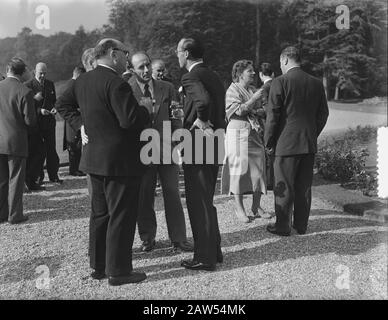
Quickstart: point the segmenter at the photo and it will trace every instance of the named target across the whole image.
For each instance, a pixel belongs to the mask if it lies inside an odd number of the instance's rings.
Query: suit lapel
[[[160,108],[162,101],[163,95],[163,91],[161,87],[159,82],[152,79],[154,92],[155,108],[155,119],[158,116]]]
[[[143,94],[136,80],[133,76],[129,81],[129,83],[131,87],[135,97],[138,102],[139,103],[141,99],[142,96],[143,98]]]

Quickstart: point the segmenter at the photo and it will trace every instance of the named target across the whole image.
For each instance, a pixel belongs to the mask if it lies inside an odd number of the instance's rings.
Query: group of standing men
[[[23,215],[23,209],[22,194],[26,187],[28,191],[45,190],[42,186],[44,178],[44,164],[45,160],[49,180],[54,183],[62,183],[58,176],[59,158],[56,151],[55,132],[56,122],[55,117],[56,111],[55,107],[56,97],[54,83],[46,79],[47,67],[44,63],[37,63],[32,80],[26,65],[20,58],[14,58],[7,64],[7,78],[0,82],[0,110],[1,114],[0,121],[0,155],[1,159],[0,170],[0,222],[19,223],[28,220],[27,216]]]
[[[102,279],[108,276],[110,286],[143,281],[146,277],[145,273],[132,271],[132,247],[137,222],[144,252],[152,250],[155,245],[156,223],[154,208],[154,195],[157,173],[161,179],[168,231],[174,249],[194,251],[192,260],[184,260],[181,264],[185,269],[213,271],[223,258],[216,208],[213,201],[219,168],[218,159],[208,164],[206,153],[195,149],[198,132],[206,133],[225,128],[225,89],[218,76],[206,66],[203,60],[204,48],[198,40],[191,38],[184,38],[179,41],[176,51],[180,67],[188,70],[181,79],[184,95],[184,116],[180,126],[189,131],[192,139],[192,163],[183,163],[186,201],[194,242],[193,248],[187,241],[184,216],[178,190],[178,167],[173,164],[154,164],[145,166],[140,159],[142,144],[140,134],[145,128],[153,128],[162,133],[163,120],[179,127],[179,120],[176,124],[170,119],[169,108],[172,102],[178,99],[172,85],[166,81],[151,79],[151,60],[145,52],[139,52],[129,57],[129,51],[122,42],[114,39],[102,39],[93,50],[93,58],[85,52],[82,58],[86,71],[69,84],[68,88],[58,100],[57,110],[73,130],[82,132],[84,146],[79,169],[87,174],[91,203],[91,210],[89,234],[89,253],[92,279]],[[294,226],[300,234],[305,232],[310,209],[313,156],[316,151],[316,140],[326,121],[328,113],[322,84],[306,74],[299,67],[298,53],[292,48],[281,53],[282,75],[271,84],[265,139],[267,148],[275,154],[275,200],[276,224],[268,226],[267,231],[284,236],[290,235],[292,208],[294,217]],[[20,60],[13,60],[9,66],[8,80],[0,82],[0,98],[8,99],[5,93],[12,82],[18,92],[14,107],[16,116],[24,129],[22,139],[26,138],[25,124],[33,125],[36,120],[33,113],[19,109],[31,103],[34,95],[20,83],[23,73]],[[0,166],[10,166],[9,177],[10,182],[15,160],[0,143]],[[218,156],[218,145],[216,140],[210,152]],[[162,160],[165,140],[162,134],[160,143]],[[122,75],[129,69],[130,75],[129,80],[124,80]],[[17,157],[25,157],[27,152],[24,148]],[[0,189],[4,185],[5,177],[0,176]]]
[[[89,246],[90,264],[93,270],[91,276],[97,280],[108,276],[110,285],[138,282],[146,278],[144,273],[132,272],[132,246],[137,221],[140,237],[143,241],[142,251],[151,251],[155,245],[156,225],[154,206],[154,192],[158,174],[162,185],[168,231],[174,250],[194,251],[193,260],[181,262],[185,268],[196,270],[214,270],[216,262],[222,262],[223,258],[221,251],[216,209],[212,203],[217,178],[218,164],[184,164],[186,198],[194,241],[194,248],[187,240],[184,214],[179,194],[178,179],[179,167],[175,164],[163,164],[163,152],[172,148],[164,148],[164,144],[171,143],[171,137],[163,137],[163,122],[170,121],[173,129],[182,127],[182,120],[172,120],[169,106],[179,98],[170,82],[152,78],[152,61],[146,53],[138,52],[129,57],[129,51],[122,43],[114,39],[103,39],[94,49],[96,68],[80,76],[58,100],[57,109],[67,122],[76,129],[82,128],[86,142],[83,147],[80,169],[88,174],[92,206],[90,225],[90,242]],[[189,129],[194,139],[194,130],[225,128],[224,88],[218,77],[203,64],[204,49],[200,43],[193,39],[183,39],[178,44],[177,53],[180,65],[189,71],[181,81],[186,94],[183,128]],[[146,128],[152,128],[161,133],[160,150],[161,163],[144,166],[140,158],[140,132]],[[128,69],[132,72],[127,82],[121,76]],[[153,61],[155,68],[164,68]]]

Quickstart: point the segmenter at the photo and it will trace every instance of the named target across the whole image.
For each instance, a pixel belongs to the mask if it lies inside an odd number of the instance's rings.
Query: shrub
[[[344,134],[342,138],[346,140],[351,141],[355,144],[360,144],[367,143],[377,138],[377,127],[368,126],[362,127],[359,124],[355,129],[351,128],[348,129]]]
[[[319,174],[320,174],[326,179],[343,183],[350,182],[355,176],[363,171],[366,158],[369,154],[367,150],[368,149],[354,148],[354,143],[350,140],[340,139],[333,142],[327,141],[327,140],[319,145],[318,152],[316,156],[315,164]]]
[[[377,136],[377,128],[369,126],[364,127],[358,126],[354,129],[348,129],[342,136],[321,141],[318,145],[318,151],[316,155],[315,163],[316,171],[324,178],[331,181],[339,182],[343,187],[362,190],[364,194],[373,196],[376,195],[377,185],[377,176],[375,172],[369,172],[365,171],[365,162],[369,154],[368,150],[361,145],[369,142]]]

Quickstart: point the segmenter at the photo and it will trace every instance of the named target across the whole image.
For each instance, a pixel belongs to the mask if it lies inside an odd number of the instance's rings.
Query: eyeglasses
[[[112,50],[119,51],[123,52],[126,56],[126,58],[129,58],[129,51],[120,49],[121,48],[112,48]]]

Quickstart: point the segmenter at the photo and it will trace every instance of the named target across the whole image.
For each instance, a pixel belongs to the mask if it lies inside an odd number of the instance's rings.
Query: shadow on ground
[[[377,230],[382,225],[377,222],[362,220],[347,216],[343,217],[332,211],[313,210],[307,234],[302,236],[294,235],[287,237],[278,237],[267,232],[264,225],[257,226],[244,230],[221,235],[224,254],[224,264],[218,264],[217,272],[228,271],[234,269],[293,259],[299,259],[303,257],[328,254],[345,255],[356,255],[366,252],[380,244],[387,242],[387,233],[385,229]],[[178,261],[173,263],[150,265],[140,269],[145,272],[151,274],[146,281],[157,281],[188,276],[199,272],[181,269]],[[167,249],[149,253],[135,254],[134,259],[146,258],[150,259],[173,254]],[[246,244],[247,248],[239,249],[235,251],[229,250],[230,247],[243,246]],[[324,226],[321,221],[325,221]]]

